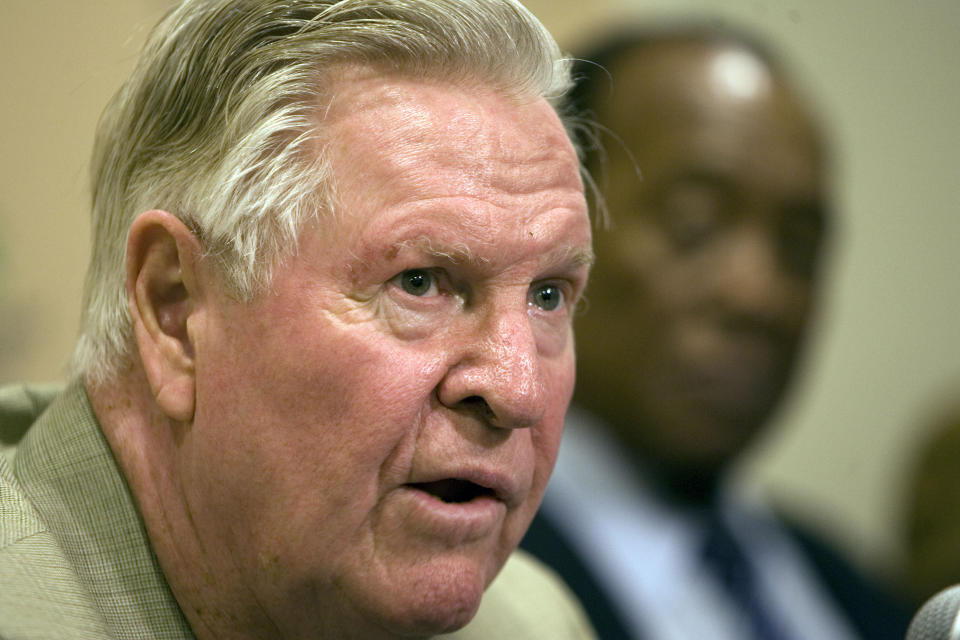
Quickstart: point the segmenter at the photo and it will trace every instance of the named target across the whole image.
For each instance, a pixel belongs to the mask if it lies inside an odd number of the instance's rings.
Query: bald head
[[[813,307],[817,269],[827,222],[822,150],[816,126],[795,92],[764,56],[737,43],[678,37],[624,49],[604,63],[612,81],[609,91],[593,91],[592,113],[607,135],[604,155],[592,155],[588,162],[611,215],[612,229],[597,234],[598,261],[588,295],[590,307],[578,326],[578,401],[610,422],[637,454],[668,477],[711,482],[744,449],[767,422],[787,388]]]
[[[704,148],[689,150],[690,162],[742,162],[747,155],[761,156],[768,149],[779,154],[782,160],[801,160],[800,156],[820,155],[819,136],[807,110],[789,84],[751,50],[728,42],[667,41],[624,53],[610,63],[611,89],[606,98],[597,100],[593,107],[597,121],[622,141],[608,143],[608,151],[614,153],[621,147],[634,154],[649,151],[654,144],[660,152],[683,141],[692,145],[695,139]],[[782,167],[770,167],[770,171],[759,172],[764,178]],[[638,167],[643,171],[650,170],[652,161]],[[593,165],[593,169],[603,174],[603,166]],[[749,173],[757,174],[760,167],[754,166]]]

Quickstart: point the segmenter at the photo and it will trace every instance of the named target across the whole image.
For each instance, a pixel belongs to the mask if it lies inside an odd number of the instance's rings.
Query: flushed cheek
[[[224,371],[199,374],[198,391],[203,401],[199,406],[198,421],[216,428],[206,455],[233,458],[238,467],[242,466],[281,495],[302,496],[303,503],[293,505],[267,501],[267,511],[293,510],[284,517],[323,517],[327,509],[345,509],[344,514],[354,512],[358,503],[370,505],[379,490],[377,484],[384,464],[402,469],[405,448],[412,441],[427,392],[423,388],[424,376],[431,376],[432,363],[412,361],[409,357],[385,349],[380,342],[324,327],[317,332],[329,338],[322,344],[299,342],[292,360],[281,359],[289,354],[266,338],[246,358],[239,356]],[[253,485],[252,495],[232,497],[249,501],[260,489]],[[233,381],[233,387],[219,384],[224,377]]]

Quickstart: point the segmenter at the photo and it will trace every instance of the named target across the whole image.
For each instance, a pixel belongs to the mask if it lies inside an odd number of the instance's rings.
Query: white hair
[[[388,72],[446,81],[480,80],[516,97],[546,98],[555,108],[570,85],[569,64],[546,29],[517,0],[185,0],[154,29],[134,71],[105,110],[99,125],[92,160],[92,256],[85,283],[82,329],[73,357],[73,372],[96,385],[129,366],[132,334],[125,290],[125,242],[131,223],[141,212],[161,208],[179,217],[200,239],[208,256],[217,261],[230,295],[245,301],[268,287],[275,262],[294,251],[303,222],[330,211],[330,173],[318,140],[323,117],[317,109],[338,69],[360,64]]]

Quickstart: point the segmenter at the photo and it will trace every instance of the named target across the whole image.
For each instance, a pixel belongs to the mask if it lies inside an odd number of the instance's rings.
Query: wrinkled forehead
[[[476,245],[491,245],[494,234],[504,251],[524,228],[523,252],[540,253],[530,242],[550,249],[557,243],[579,246],[589,244],[589,227],[577,156],[556,113],[546,100],[536,97],[517,97],[482,82],[423,79],[362,69],[336,83],[322,111],[320,142],[329,167],[333,196],[331,204],[338,213],[336,227],[327,230],[343,246],[379,245],[388,238],[404,247],[410,240],[425,237],[450,247],[471,237]],[[498,253],[483,251],[487,259]]]
[[[361,176],[394,199],[398,189],[412,191],[429,184],[434,196],[444,195],[435,191],[438,184],[445,184],[450,192],[465,196],[483,197],[498,193],[536,193],[558,188],[582,191],[577,156],[561,122],[552,107],[541,97],[516,97],[482,82],[466,80],[457,82],[418,79],[361,69],[355,76],[337,82],[323,111],[321,142],[331,164],[333,183],[342,190],[344,176]]]
[[[408,147],[408,154],[429,154],[443,143],[472,148],[469,160],[477,165],[493,159],[505,162],[521,163],[547,156],[555,157],[568,156],[573,163],[572,146],[555,111],[542,97],[514,95],[481,80],[465,78],[454,81],[445,79],[421,79],[406,75],[384,73],[373,69],[359,67],[352,69],[353,75],[333,83],[323,110],[322,129],[330,133],[324,137],[328,143],[372,146],[387,148],[403,145]],[[523,131],[524,136],[513,135],[516,130]]]

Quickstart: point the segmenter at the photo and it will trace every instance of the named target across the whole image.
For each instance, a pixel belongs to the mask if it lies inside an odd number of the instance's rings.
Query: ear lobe
[[[127,239],[126,268],[126,290],[135,336],[146,377],[157,405],[172,419],[183,422],[192,420],[195,408],[194,345],[187,321],[197,310],[200,295],[197,268],[202,251],[199,241],[183,222],[168,212],[150,211],[140,215],[132,225]]]

